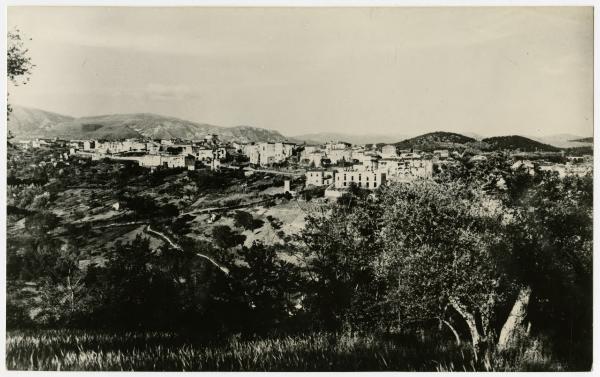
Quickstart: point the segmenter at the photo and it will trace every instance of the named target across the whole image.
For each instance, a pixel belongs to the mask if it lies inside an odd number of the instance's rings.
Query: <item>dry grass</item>
[[[7,337],[7,347],[6,364],[9,369],[23,370],[170,371],[421,371],[471,371],[488,369],[482,364],[477,364],[468,348],[436,344],[418,344],[389,339],[379,339],[373,336],[337,335],[320,333],[255,340],[243,340],[233,337],[217,344],[202,343],[171,333],[125,333],[115,334],[61,330],[63,331],[10,332]],[[499,370],[519,370],[519,365],[504,366]],[[541,366],[550,367],[546,360]]]

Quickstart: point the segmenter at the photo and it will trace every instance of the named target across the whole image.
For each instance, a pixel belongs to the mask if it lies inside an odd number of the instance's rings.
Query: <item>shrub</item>
[[[236,211],[234,218],[234,222],[235,226],[244,228],[244,229],[253,231],[263,226],[264,221],[258,219],[254,219],[250,213],[243,211]]]
[[[237,246],[243,244],[246,239],[246,236],[236,233],[227,225],[221,225],[215,226],[212,230],[212,235],[216,245],[221,248],[225,249]]]

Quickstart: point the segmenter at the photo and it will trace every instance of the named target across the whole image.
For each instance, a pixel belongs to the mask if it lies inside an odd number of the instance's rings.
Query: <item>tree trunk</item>
[[[505,350],[514,346],[520,337],[525,334],[525,329],[524,324],[528,305],[532,291],[531,286],[525,286],[520,289],[516,300],[510,313],[501,330],[498,341],[497,347],[499,351]]]
[[[481,337],[477,328],[476,321],[474,315],[468,312],[467,308],[463,305],[455,298],[451,298],[449,301],[452,306],[463,318],[467,324],[471,335],[472,341],[472,345],[474,350],[475,356],[476,361],[479,350],[481,341]]]

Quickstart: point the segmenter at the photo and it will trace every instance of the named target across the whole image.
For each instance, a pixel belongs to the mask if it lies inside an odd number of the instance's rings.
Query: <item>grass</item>
[[[243,340],[233,337],[218,343],[204,343],[173,333],[152,332],[146,333],[107,333],[66,330],[47,330],[45,331],[11,332],[7,333],[6,352],[6,366],[12,370],[145,371],[400,371],[468,371],[491,369],[483,364],[476,363],[469,348],[443,344],[414,342],[410,343],[396,339],[384,339],[373,336],[339,335],[320,333],[253,340]],[[519,361],[514,357],[503,360],[501,370],[519,370],[521,365],[508,365]],[[547,370],[551,366],[545,362],[538,368],[524,368],[528,370]]]

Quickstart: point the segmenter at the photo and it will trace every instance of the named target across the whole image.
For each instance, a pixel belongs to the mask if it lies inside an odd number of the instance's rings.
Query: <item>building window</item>
[[[345,182],[344,181],[343,186],[347,186],[347,183]]]

